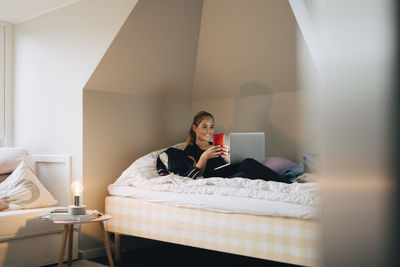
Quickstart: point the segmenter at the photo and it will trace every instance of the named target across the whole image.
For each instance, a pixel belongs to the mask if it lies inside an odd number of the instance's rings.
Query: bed
[[[171,176],[156,177],[152,166],[155,158],[162,150],[148,154],[134,162],[108,189],[111,195],[105,198],[105,211],[114,218],[106,224],[106,230],[115,233],[116,259],[120,259],[121,247],[121,235],[128,235],[246,256],[275,261],[306,266],[315,266],[318,262],[318,242],[319,238],[318,207],[319,200],[316,191],[316,185],[285,185],[280,183],[248,180],[240,178],[230,179],[213,178],[188,181],[185,177]],[[269,188],[265,198],[259,191],[255,190],[257,186]],[[240,184],[240,188],[235,188],[233,196],[227,188],[232,186],[231,182]],[[306,196],[295,193],[302,190],[306,188]],[[214,188],[222,188],[222,193],[213,193]],[[287,196],[282,200],[279,199],[282,194]],[[204,184],[211,185],[204,190]],[[167,179],[171,183],[162,183]],[[256,198],[248,198],[249,194]],[[182,147],[181,143],[175,147]]]
[[[39,266],[57,263],[60,246],[60,241],[62,237],[63,228],[49,221],[43,221],[39,218],[53,208],[48,207],[46,208],[24,209],[18,210],[8,210],[0,212],[0,266]],[[71,157],[68,155],[35,155],[28,158],[31,165],[35,170],[40,181],[53,196],[58,201],[57,206],[67,206],[70,200],[71,166]],[[77,249],[73,250],[73,257],[77,259]],[[76,232],[74,248],[77,248],[77,233]]]

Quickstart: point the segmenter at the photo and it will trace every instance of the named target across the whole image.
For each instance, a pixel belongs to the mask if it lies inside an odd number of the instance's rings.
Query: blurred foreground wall
[[[396,230],[395,222],[397,219],[395,191],[397,186],[393,163],[393,150],[395,137],[394,126],[397,122],[394,115],[396,103],[393,99],[395,95],[396,41],[396,2],[387,0],[354,0],[350,1],[336,0],[334,1],[320,1],[316,15],[321,47],[321,83],[316,97],[320,103],[315,119],[320,127],[323,150],[324,174],[322,184],[323,201],[322,216],[322,243],[321,266],[395,266],[394,254]]]

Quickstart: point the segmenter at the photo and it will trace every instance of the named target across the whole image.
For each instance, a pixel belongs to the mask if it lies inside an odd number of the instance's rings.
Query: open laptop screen
[[[241,161],[246,158],[252,158],[260,162],[265,162],[265,136],[264,132],[249,132],[247,133],[232,133],[229,135],[230,157],[230,163],[233,164]]]

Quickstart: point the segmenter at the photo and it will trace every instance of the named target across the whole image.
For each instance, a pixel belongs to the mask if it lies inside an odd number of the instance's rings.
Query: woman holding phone
[[[290,183],[290,181],[284,177],[281,176],[266,166],[253,159],[248,158],[239,163],[228,165],[218,169],[214,169],[230,162],[229,149],[227,146],[213,145],[211,141],[214,133],[214,117],[209,113],[205,111],[199,111],[194,117],[188,136],[186,143],[186,147],[184,151],[187,156],[194,161],[194,166],[200,170],[200,174],[207,178],[210,177],[222,177],[226,178],[239,177],[254,179],[260,179],[268,181],[273,181],[286,183]]]

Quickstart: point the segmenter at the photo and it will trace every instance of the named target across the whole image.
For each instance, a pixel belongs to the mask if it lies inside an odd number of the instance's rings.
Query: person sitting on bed
[[[260,179],[268,181],[273,181],[286,183],[290,183],[290,181],[284,177],[281,176],[266,166],[251,158],[245,159],[239,163],[228,165],[218,169],[214,169],[220,166],[224,165],[230,161],[228,146],[213,146],[211,141],[214,133],[214,117],[209,113],[205,111],[200,111],[195,115],[188,135],[184,152],[190,159],[194,161],[194,166],[200,170],[200,174],[205,178],[212,177],[222,177],[226,178],[239,177],[254,179]]]

